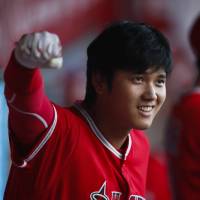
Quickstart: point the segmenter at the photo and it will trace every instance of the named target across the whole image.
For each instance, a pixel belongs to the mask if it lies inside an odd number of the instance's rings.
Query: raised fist
[[[56,34],[51,33],[44,31],[46,32],[37,32],[23,35],[20,40],[16,43],[16,47],[14,51],[15,57],[17,61],[18,62],[25,67],[32,69],[37,67],[52,68],[58,68],[62,67],[63,63],[62,52],[62,47],[59,38]]]

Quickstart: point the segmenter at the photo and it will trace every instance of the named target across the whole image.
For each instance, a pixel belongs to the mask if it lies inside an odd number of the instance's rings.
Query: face
[[[121,71],[116,71],[112,84],[112,89],[111,91],[107,89],[103,92],[101,98],[108,117],[113,119],[113,123],[115,123],[120,126],[126,128],[145,129],[150,127],[154,118],[160,109],[166,97],[166,72],[162,69],[155,71],[149,70],[142,74],[135,74],[131,72]]]

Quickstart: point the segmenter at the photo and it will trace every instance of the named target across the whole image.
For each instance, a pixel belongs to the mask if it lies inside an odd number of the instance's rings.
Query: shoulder
[[[86,122],[84,118],[74,107],[75,106],[68,107],[64,107],[54,104],[57,113],[58,119],[58,123],[56,124],[60,127],[63,127],[64,129],[71,130],[75,128],[76,129],[81,127],[86,126],[87,123]]]
[[[145,132],[141,130],[139,130],[133,129],[130,134],[132,139],[133,147],[138,147],[136,148],[141,149],[141,151],[149,153],[150,149],[150,145],[149,140]]]
[[[138,130],[132,130],[130,134],[131,135],[132,145],[129,157],[129,161],[132,160],[131,163],[133,164],[134,168],[138,170],[138,172],[140,172],[142,177],[145,177],[146,175],[149,158],[150,152],[150,145],[147,136],[146,136],[144,131]]]
[[[141,130],[139,130],[133,129],[131,132],[131,137],[135,140],[136,140],[140,143],[144,144],[148,146],[149,145],[149,141],[147,136],[145,132]]]
[[[81,117],[79,113],[77,112],[76,111],[76,110],[72,108],[74,107],[63,107],[59,105],[55,104],[53,104],[59,117],[62,119],[69,120],[80,120]]]

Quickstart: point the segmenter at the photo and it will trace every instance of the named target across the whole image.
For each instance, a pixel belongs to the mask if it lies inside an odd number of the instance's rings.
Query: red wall
[[[61,0],[51,1],[53,0],[42,0],[44,1],[36,0],[33,1],[29,0],[8,0],[0,3],[0,36],[1,40],[0,45],[0,66],[4,68],[6,65],[15,42],[20,38],[22,34],[29,32],[37,31],[42,30],[46,30],[57,33],[60,37],[63,44],[67,45],[66,44],[82,34],[88,31],[93,27],[100,26],[105,23],[110,21],[116,17],[114,11],[115,7],[113,2],[118,2],[113,0],[69,0],[65,1]]]

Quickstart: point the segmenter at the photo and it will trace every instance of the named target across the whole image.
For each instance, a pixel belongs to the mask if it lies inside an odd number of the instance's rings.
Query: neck
[[[120,126],[114,119],[114,118],[107,113],[105,109],[102,108],[102,106],[94,105],[88,108],[83,103],[83,106],[92,118],[98,128],[101,132],[104,137],[117,149],[123,148],[122,147],[126,141],[129,133],[130,131],[130,129],[125,129],[121,127]]]

